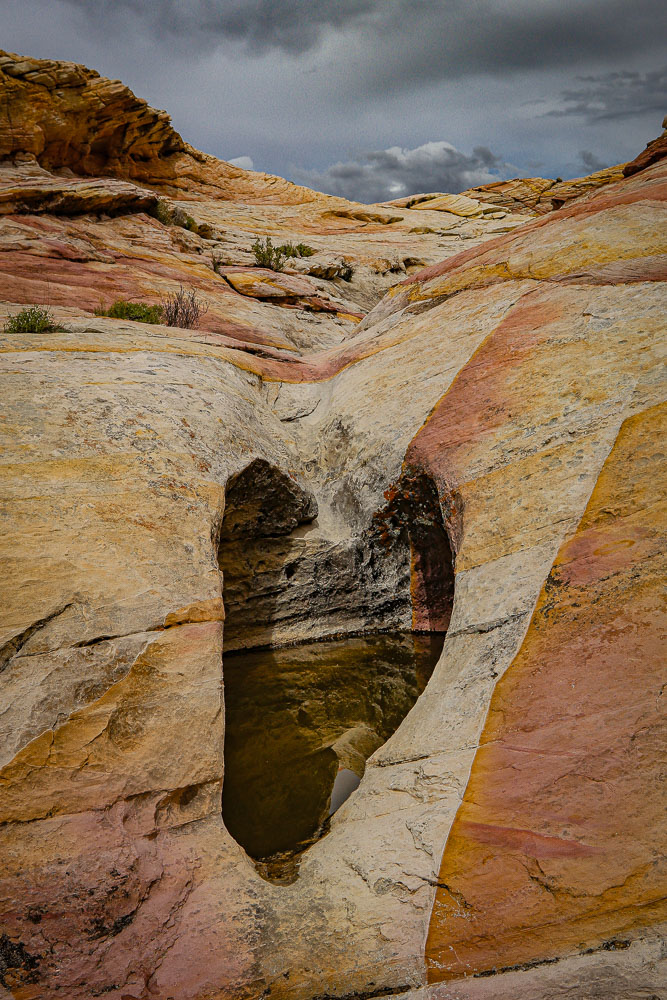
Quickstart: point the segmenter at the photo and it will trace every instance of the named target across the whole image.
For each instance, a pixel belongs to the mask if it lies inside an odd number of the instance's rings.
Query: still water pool
[[[298,858],[303,851],[327,831],[330,817],[359,784],[368,757],[395,731],[424,688],[439,657],[445,633],[390,632],[228,655],[224,659],[225,709],[225,771],[222,806],[226,827],[257,865],[259,873],[274,882],[290,882],[296,877]]]

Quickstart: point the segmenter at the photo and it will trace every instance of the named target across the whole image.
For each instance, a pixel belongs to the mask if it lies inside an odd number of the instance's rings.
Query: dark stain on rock
[[[0,983],[9,990],[23,984],[34,983],[37,979],[36,971],[39,964],[39,958],[28,952],[22,943],[12,941],[4,932],[0,937]]]

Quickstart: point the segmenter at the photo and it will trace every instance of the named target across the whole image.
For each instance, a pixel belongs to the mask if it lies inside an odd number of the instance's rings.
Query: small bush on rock
[[[162,317],[163,311],[161,305],[149,305],[142,303],[137,303],[121,299],[115,301],[111,307],[105,309],[101,306],[95,310],[95,315],[135,321],[147,323],[153,323],[158,324],[162,323]]]
[[[184,228],[198,235],[198,226],[194,218],[179,207],[174,207],[173,224],[182,228]]]
[[[190,329],[197,326],[201,317],[208,311],[208,306],[199,298],[194,290],[186,292],[181,285],[178,292],[172,293],[162,300],[163,321],[168,326],[186,329]]]
[[[292,258],[310,257],[315,253],[314,249],[305,244],[301,243],[294,245],[291,241],[276,248],[278,251],[283,253],[285,257]]]
[[[267,236],[263,243],[258,236],[252,245],[252,249],[257,265],[261,267],[265,267],[277,271],[281,271],[284,265],[286,257],[282,247],[274,247],[270,236]]]
[[[194,218],[178,206],[170,205],[165,199],[159,199],[152,214],[159,221],[164,225],[169,226],[177,226],[198,234],[199,228]]]
[[[252,246],[252,251],[259,266],[266,267],[276,271],[281,271],[287,258],[310,257],[316,252],[313,248],[303,243],[294,244],[290,242],[274,247],[270,235],[263,242],[258,236]]]
[[[9,334],[30,333],[43,333],[58,330],[50,311],[42,306],[32,305],[7,318],[4,327],[4,332]]]

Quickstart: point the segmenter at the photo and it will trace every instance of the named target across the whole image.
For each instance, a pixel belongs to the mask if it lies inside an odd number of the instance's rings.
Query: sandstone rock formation
[[[47,302],[64,329],[46,334],[2,334],[3,578],[0,691],[0,981],[8,997],[181,1000],[402,996],[411,1000],[658,996],[665,978],[659,962],[665,891],[658,836],[660,554],[666,247],[667,161],[659,160],[536,218],[355,205],[221,163],[187,148],[160,113],[82,67],[4,56],[0,65],[13,114],[2,122],[2,182],[11,211],[0,220],[2,318],[28,302]],[[223,824],[224,651],[379,628],[449,629],[430,684],[391,738],[370,756],[360,786],[333,816],[329,834],[306,851],[293,884],[276,886],[263,879]],[[190,331],[92,316],[95,305],[125,296],[154,301],[183,282],[208,298],[206,325]],[[281,240],[304,240],[317,251],[278,275],[252,267],[251,239],[266,232]],[[194,232],[147,215],[157,192],[193,217]]]
[[[487,215],[497,218],[505,217],[505,210],[499,210],[499,206],[495,204],[490,204],[462,194],[450,194],[438,192],[410,196],[385,203],[392,206],[419,211],[443,211],[466,218],[476,217]]]
[[[667,115],[662,122],[663,131],[662,135],[648,143],[645,149],[633,160],[624,165],[623,172],[624,176],[629,176],[642,170],[654,163],[659,161],[667,155]]]
[[[3,170],[0,176],[0,214],[39,214],[50,213],[66,216],[93,214],[129,214],[133,212],[149,212],[155,210],[159,200],[155,193],[123,181],[105,178],[88,179],[56,176],[32,163],[26,163],[14,170]]]
[[[478,199],[502,209],[523,214],[529,211],[539,215],[559,208],[571,201],[608,184],[621,179],[627,166],[622,164],[606,168],[583,177],[565,181],[540,178],[517,178],[505,181],[499,181],[467,190],[461,194],[471,198]]]
[[[422,211],[416,222],[428,232],[415,234],[415,215],[377,206],[364,206],[314,192],[268,175],[245,171],[190,149],[172,129],[167,115],[150,108],[119,83],[108,81],[84,67],[0,54],[0,84],[7,98],[0,124],[0,211],[7,216],[0,232],[0,299],[80,309],[89,314],[121,297],[153,304],[182,284],[197,290],[207,300],[206,336],[215,342],[257,351],[296,350],[340,344],[381,293],[407,274],[520,224],[527,216],[467,220],[450,212]],[[275,242],[304,242],[316,250],[313,256],[288,261],[284,275],[261,275],[250,250],[256,236],[272,235]],[[167,209],[192,220],[192,230],[164,223],[155,209],[158,193]],[[333,324],[322,313],[337,317]]]

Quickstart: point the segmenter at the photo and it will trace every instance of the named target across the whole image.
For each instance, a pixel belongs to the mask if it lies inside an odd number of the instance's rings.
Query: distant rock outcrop
[[[496,218],[503,218],[507,213],[497,205],[478,200],[465,194],[450,194],[439,192],[418,194],[392,201],[387,204],[402,208],[418,211],[442,211],[466,218],[489,216]]]
[[[173,128],[169,114],[151,107],[120,82],[102,77],[96,72],[74,63],[25,58],[0,50],[0,86],[3,92],[3,109],[0,115],[0,160],[33,158],[44,168],[51,171],[68,170],[84,176],[112,176],[137,182],[177,197],[244,197],[248,200],[277,200],[281,205],[318,199],[316,193],[283,180],[247,171],[204,154],[187,144]]]
[[[55,175],[31,162],[20,164],[15,170],[0,169],[0,215],[15,214],[50,214],[64,216],[73,216],[89,214],[125,214],[155,211],[159,197],[153,192],[124,181],[113,178],[98,178],[66,177]]]
[[[540,178],[516,178],[511,180],[495,182],[469,189],[461,194],[469,197],[479,199],[511,212],[543,214],[560,208],[572,200],[606,185],[619,180],[624,176],[624,164],[600,170],[587,176],[565,181]]]
[[[3,590],[0,617],[0,984],[15,999],[303,1000],[382,996],[418,1000],[546,1000],[661,995],[660,939],[666,913],[659,826],[663,615],[658,584],[664,569],[664,338],[667,309],[667,159],[604,183],[568,182],[574,193],[557,212],[536,207],[554,191],[527,181],[427,207],[359,206],[235,168],[179,145],[167,121],[122,87],[72,64],[4,57],[2,72],[0,199],[0,311],[3,318],[31,301],[50,307],[59,327],[41,334],[2,332],[1,462]],[[232,651],[392,628],[449,629],[432,679],[392,737],[369,757],[360,786],[331,818],[329,832],[304,854],[295,882],[278,886],[265,881],[223,824],[225,612]],[[183,329],[92,315],[118,297],[154,302],[183,284],[209,304],[201,328]],[[310,245],[312,256],[290,258],[281,273],[257,267],[250,246],[257,234]],[[529,218],[512,213],[534,196]],[[114,122],[134,125],[115,140]]]
[[[187,151],[186,145],[172,127],[170,117],[164,112],[153,109],[119,81],[111,81],[82,66],[72,63],[27,59],[3,52],[0,56],[3,90],[13,112],[0,131],[0,157],[10,157],[17,154],[31,154],[47,169],[69,168],[77,173],[92,175],[115,173],[145,177],[146,165]]]
[[[663,131],[662,135],[648,143],[645,149],[633,160],[626,164],[623,169],[624,176],[630,176],[644,169],[654,163],[659,161],[667,156],[667,115],[662,123]]]

